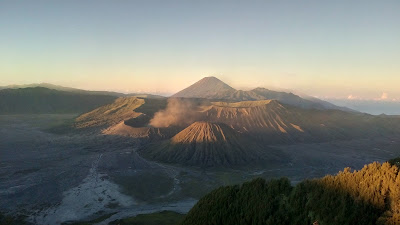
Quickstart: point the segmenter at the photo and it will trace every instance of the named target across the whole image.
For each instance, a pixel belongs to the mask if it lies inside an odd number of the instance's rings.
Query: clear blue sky
[[[344,97],[349,95],[370,98],[379,97],[384,93],[390,98],[400,98],[400,9],[400,1],[359,0],[309,1],[216,1],[153,1],[149,0],[137,1],[70,0],[62,1],[0,0],[0,85],[44,82],[89,89],[99,89],[127,91],[149,91],[174,92],[206,76],[215,75],[238,89],[260,86],[294,89],[317,96]]]

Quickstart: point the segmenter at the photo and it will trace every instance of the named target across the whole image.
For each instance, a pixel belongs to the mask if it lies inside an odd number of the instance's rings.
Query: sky
[[[343,0],[327,1],[316,0],[248,1],[221,0],[187,1],[152,0],[134,1],[74,0],[62,1],[0,0],[0,85],[37,83],[44,82],[92,90],[108,90],[131,92],[174,93],[206,76],[215,76],[238,89],[248,89],[261,86],[269,88],[288,89],[323,98],[400,100],[400,1]]]

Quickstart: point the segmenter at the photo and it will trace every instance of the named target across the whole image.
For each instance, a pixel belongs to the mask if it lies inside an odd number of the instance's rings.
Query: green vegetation
[[[275,225],[279,224],[308,225],[318,221],[319,225],[354,225],[359,224],[366,225],[371,224],[391,225],[400,224],[400,176],[398,167],[393,166],[389,163],[373,163],[365,166],[361,171],[352,171],[348,168],[334,176],[328,176],[318,179],[304,181],[293,188],[288,179],[284,178],[267,182],[260,178],[240,185],[222,187],[215,190],[201,199],[191,210],[181,224],[190,225],[259,224]]]
[[[400,168],[400,157],[394,159],[387,161],[393,166],[394,165]]]
[[[22,217],[15,217],[7,215],[5,215],[0,212],[0,225],[24,225],[28,223],[24,222],[24,218]]]
[[[185,215],[170,211],[163,211],[161,212],[149,214],[138,215],[135,217],[118,220],[110,223],[110,225],[163,225],[175,225],[182,221]]]
[[[0,225],[10,225],[14,224],[14,221],[12,217],[8,216],[6,216],[0,213]]]

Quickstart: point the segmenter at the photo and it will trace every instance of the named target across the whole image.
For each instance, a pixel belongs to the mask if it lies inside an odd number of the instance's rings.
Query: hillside
[[[227,166],[238,165],[256,161],[263,155],[263,151],[268,149],[267,147],[263,148],[251,142],[228,126],[223,124],[204,122],[195,122],[177,134],[171,139],[163,143],[157,143],[142,149],[140,154],[152,160],[160,161],[170,163],[176,163],[185,165],[206,167],[213,166]],[[279,159],[271,154],[270,158]]]
[[[82,94],[101,95],[107,95],[119,97],[119,96],[123,96],[124,94],[116,92],[102,91],[91,91],[74,88],[61,86],[48,83],[34,83],[36,84],[16,85],[12,85],[4,86],[0,87],[0,90],[5,89],[12,89],[31,88],[45,88],[60,91]]]
[[[145,100],[134,97],[120,97],[110,104],[102,106],[94,110],[84,114],[80,116],[76,119],[76,127],[79,128],[108,125],[113,125],[118,123],[122,121],[137,117],[141,114],[140,113],[133,111],[145,103]]]
[[[266,144],[281,143],[310,142],[319,142],[335,140],[341,140],[364,137],[375,137],[387,134],[394,134],[400,130],[400,120],[393,118],[377,117],[366,114],[353,113],[336,110],[324,110],[304,109],[283,104],[275,100],[264,100],[260,101],[248,101],[232,103],[222,102],[214,102],[209,106],[203,106],[201,119],[210,122],[222,123],[226,124],[242,134],[246,134]]]
[[[236,90],[217,78],[213,77],[206,77],[170,97],[191,98],[203,98],[216,100],[235,101],[247,101],[270,100],[277,100],[285,104],[307,109],[333,109],[345,111],[355,111],[344,107],[340,107],[328,102],[315,98],[310,97],[306,99],[292,93],[269,90],[264,88],[257,88],[248,91]]]
[[[39,114],[62,113],[84,113],[102,105],[110,103],[116,99],[116,97],[108,95],[95,95],[80,93],[74,93],[65,91],[61,91],[40,87],[32,87],[34,88],[6,89],[0,90],[0,114]]]
[[[257,88],[250,91],[250,92],[254,93],[260,96],[264,99],[272,99],[280,101],[281,103],[295,106],[303,108],[304,108],[327,109],[324,104],[321,104],[321,102],[318,102],[319,99],[314,99],[317,100],[317,101],[313,101],[302,98],[299,96],[292,93],[273,91],[268,89],[262,88]],[[252,99],[255,100],[262,100],[260,99]]]
[[[260,178],[240,185],[222,187],[215,190],[204,197],[193,207],[180,225],[208,225],[217,224],[221,225],[236,224],[240,225],[257,224],[275,225],[279,224],[296,225],[300,224],[339,225],[373,225],[377,224],[394,225],[400,224],[400,179],[399,168],[388,163],[381,164],[373,163],[365,166],[361,171],[352,171],[348,168],[334,176],[329,175],[321,179],[305,180],[292,188],[288,179],[284,178],[277,180],[266,181]]]
[[[119,135],[133,137],[147,137],[153,134],[160,133],[160,129],[149,129],[148,124],[156,112],[165,108],[167,103],[166,99],[159,99],[131,97],[120,97],[110,104],[104,105],[89,112],[81,115],[75,119],[75,128],[81,128],[98,127],[105,128],[102,133],[112,135]],[[166,135],[166,137],[170,137],[172,135]]]
[[[247,101],[270,100],[277,100],[282,103],[299,107],[304,108],[326,109],[324,105],[320,102],[316,102],[304,99],[292,93],[273,91],[268,89],[262,88],[258,88],[251,90],[247,91],[237,90],[219,98],[214,98],[217,99],[235,101]]]
[[[361,138],[381,137],[387,135],[393,135],[400,131],[400,120],[396,117],[374,116],[365,114],[333,110],[306,109],[285,104],[275,100],[244,101],[238,102],[221,101],[217,102],[204,101],[200,99],[186,99],[180,98],[160,99],[153,99],[130,97],[121,97],[111,104],[102,106],[92,111],[82,115],[76,119],[76,127],[80,128],[89,127],[102,127],[104,134],[134,137],[151,137],[157,134],[158,138],[169,138],[195,122],[202,121],[219,124],[224,124],[235,131],[236,135],[264,145],[277,144],[290,144],[302,142],[310,143]],[[163,129],[168,127],[172,129]]]
[[[107,91],[96,91],[86,90],[75,88],[61,86],[48,83],[33,83],[35,84],[17,85],[0,86],[0,90],[8,89],[12,89],[33,88],[45,88],[60,91],[69,92],[77,94],[99,95],[106,95],[118,97],[126,97],[131,96],[145,98],[165,98],[165,97],[158,95],[143,93],[133,93],[125,94],[117,92]]]

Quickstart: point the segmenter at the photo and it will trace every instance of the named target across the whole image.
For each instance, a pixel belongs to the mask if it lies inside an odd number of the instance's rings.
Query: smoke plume
[[[151,119],[150,124],[151,126],[159,128],[173,126],[186,126],[196,121],[199,117],[199,113],[195,109],[196,105],[188,100],[172,98],[168,100],[167,108],[158,112],[154,115],[153,119]]]

